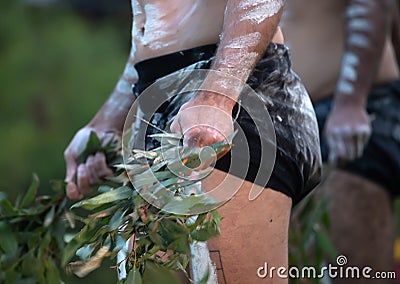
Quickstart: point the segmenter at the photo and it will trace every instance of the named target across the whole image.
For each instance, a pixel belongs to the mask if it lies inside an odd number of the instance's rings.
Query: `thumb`
[[[77,160],[75,156],[72,152],[67,150],[64,155],[64,157],[66,164],[66,170],[65,181],[68,183],[74,182],[74,180],[77,168]]]
[[[179,118],[177,117],[175,117],[170,125],[170,131],[173,133],[182,133],[182,130],[179,122]]]
[[[75,176],[77,169],[77,162],[76,158],[72,152],[66,151],[64,155],[64,157],[66,164],[66,169],[65,182],[67,183],[66,188],[66,193],[68,198],[76,200],[76,199],[80,199],[82,195],[81,194],[78,189],[75,180]]]

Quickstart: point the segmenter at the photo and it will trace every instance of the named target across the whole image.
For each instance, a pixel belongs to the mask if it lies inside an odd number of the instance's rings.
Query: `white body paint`
[[[365,16],[368,14],[369,10],[369,8],[364,6],[356,5],[357,6],[352,6],[347,9],[346,14],[347,17],[356,17]]]
[[[126,94],[131,93],[132,84],[131,84],[125,80],[121,80],[117,83],[116,90],[120,93]]]
[[[355,18],[349,21],[348,29],[356,31],[368,32],[372,31],[372,25],[369,20],[361,18]]]
[[[349,52],[345,53],[342,60],[343,62],[341,71],[341,75],[340,79],[338,83],[338,90],[343,93],[346,94],[352,94],[354,90],[353,82],[357,79],[357,75],[356,68],[359,65],[360,61],[357,55]]]
[[[208,272],[209,274],[207,284],[217,284],[218,282],[216,272],[216,266],[212,263],[209,252],[206,242],[200,242],[194,241],[190,246],[191,251],[192,255],[191,263],[192,269],[193,279],[196,283],[200,281]]]
[[[240,50],[230,53],[226,54],[226,55],[219,63],[225,67],[219,69],[219,71],[223,72],[229,75],[234,76],[238,78],[246,78],[251,72],[250,68],[246,68],[240,69],[234,68],[238,64],[241,66],[249,66],[249,63],[253,62],[257,58],[259,54],[255,52],[249,52],[244,49],[238,49]]]
[[[230,41],[226,47],[226,48],[241,49],[245,48],[246,47],[252,47],[257,45],[259,40],[261,39],[261,33],[257,32],[256,32],[241,36]]]
[[[351,6],[347,9],[346,14],[349,19],[347,27],[349,35],[347,43],[349,47],[364,48],[369,48],[371,44],[368,34],[374,30],[371,22],[367,17],[370,12],[372,11],[374,3],[370,0],[362,0],[360,4]],[[354,83],[358,77],[357,70],[357,66],[360,60],[355,54],[348,52],[344,54],[342,61],[342,66],[340,76],[337,87],[338,91],[345,94],[354,94]]]
[[[150,58],[194,47],[218,42],[218,36],[222,29],[223,16],[227,0],[167,0],[163,1],[155,0],[134,0],[132,5],[133,9],[133,24],[132,35],[133,43],[136,47],[136,56],[137,62]]]
[[[349,34],[349,39],[348,44],[357,47],[364,48],[368,48],[370,45],[370,41],[365,33],[372,32],[373,28],[372,23],[366,17],[369,12],[371,12],[371,8],[363,6],[355,5],[357,6],[350,7],[347,15],[351,17],[348,24]],[[355,15],[354,11],[358,11],[359,11],[358,15]]]
[[[282,8],[284,4],[284,0],[246,0],[241,2],[238,6],[239,9],[244,10],[243,14],[240,16],[240,20],[243,21],[248,20],[258,24],[264,21],[268,18],[276,14]]]
[[[349,35],[348,44],[353,46],[362,48],[366,48],[370,46],[370,42],[367,36],[364,35],[359,33],[353,33]]]

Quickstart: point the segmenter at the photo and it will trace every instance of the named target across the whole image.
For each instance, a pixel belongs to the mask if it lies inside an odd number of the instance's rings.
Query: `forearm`
[[[137,73],[134,67],[134,56],[135,50],[133,46],[123,73],[119,79],[110,96],[89,124],[89,126],[94,126],[99,129],[103,129],[109,131],[122,131],[123,125],[127,114],[131,106],[134,101],[134,97],[132,93],[132,86],[138,79]]]
[[[223,29],[219,46],[217,50],[214,62],[211,69],[227,75],[225,76],[217,76],[211,72],[205,81],[205,86],[210,89],[228,95],[231,99],[236,100],[239,95],[242,88],[258,61],[264,53],[276,30],[279,22],[283,6],[285,0],[228,0],[225,13]]]
[[[392,15],[392,20],[391,27],[392,29],[391,34],[391,38],[396,56],[396,58],[398,66],[400,66],[400,13],[399,6],[397,1],[395,1],[393,6]]]
[[[344,53],[342,59],[341,69],[335,94],[335,104],[355,104],[361,106],[365,106],[368,93],[376,75],[380,61],[387,31],[389,27],[390,11],[392,0],[351,0],[346,11],[346,24]]]

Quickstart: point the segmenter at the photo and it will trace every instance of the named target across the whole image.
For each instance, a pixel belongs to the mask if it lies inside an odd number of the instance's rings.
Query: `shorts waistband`
[[[138,74],[139,78],[139,83],[145,84],[146,83],[152,82],[171,73],[197,62],[202,60],[206,60],[214,56],[217,46],[216,44],[211,44],[168,54],[153,58],[148,59],[135,64],[135,68]]]
[[[398,80],[389,81],[384,83],[376,84],[372,85],[371,90],[369,96],[373,98],[378,98],[381,96],[387,95],[388,92],[397,96],[400,97],[400,79],[396,79]]]
[[[188,66],[203,60],[208,60],[214,56],[218,45],[216,44],[210,44],[185,50],[164,55],[157,57],[144,60],[135,64],[135,68],[138,74],[139,79],[135,85],[133,91],[135,96],[138,97],[140,93],[156,80]],[[287,46],[283,44],[274,43],[270,43],[265,52],[262,58],[273,57],[289,58],[289,50]]]

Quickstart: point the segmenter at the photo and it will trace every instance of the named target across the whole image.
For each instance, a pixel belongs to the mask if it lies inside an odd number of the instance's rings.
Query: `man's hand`
[[[86,147],[91,132],[95,132],[101,141],[105,141],[112,138],[112,134],[103,132],[90,127],[84,127],[78,131],[64,152],[64,156],[66,164],[66,175],[65,180],[67,184],[66,191],[68,198],[76,200],[82,198],[84,194],[90,193],[91,187],[100,182],[102,178],[112,175],[112,170],[107,165],[104,153],[98,151],[96,154],[88,156],[85,162],[78,165],[77,159],[82,154]]]
[[[329,163],[335,165],[340,160],[345,160],[350,161],[359,157],[363,154],[364,148],[368,141],[371,133],[371,127],[368,115],[365,109],[362,105],[352,104],[342,104],[334,106],[327,120],[324,131],[324,134],[329,147]]]
[[[184,146],[196,147],[204,147],[224,140],[228,142],[227,137],[233,134],[234,129],[231,115],[234,101],[223,95],[204,91],[200,91],[188,102],[183,105],[180,109],[170,128],[172,132],[181,133],[183,134],[183,142]]]

